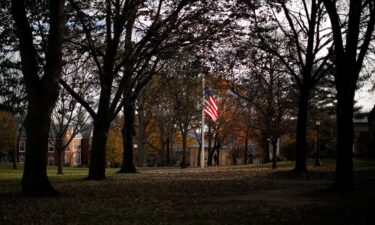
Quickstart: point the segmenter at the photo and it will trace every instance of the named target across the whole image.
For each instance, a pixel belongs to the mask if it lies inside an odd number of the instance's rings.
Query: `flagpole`
[[[205,100],[205,77],[203,73],[202,76],[202,119],[201,136],[202,134],[201,143],[200,161],[200,164],[201,168],[204,168],[205,157],[204,144],[204,134],[205,116],[204,110]]]

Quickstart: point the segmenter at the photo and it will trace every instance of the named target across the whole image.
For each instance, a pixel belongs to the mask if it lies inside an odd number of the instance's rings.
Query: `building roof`
[[[91,135],[93,127],[92,124],[85,124],[84,126],[83,124],[82,130],[81,128],[80,134],[83,139],[88,139]]]
[[[84,125],[80,132],[77,133],[74,138],[81,139],[83,139],[88,138],[91,133],[92,127],[92,126],[88,124],[89,125]],[[18,128],[16,133],[17,135],[17,137],[24,138],[26,138],[26,131],[23,126]],[[51,126],[49,132],[49,137],[52,138],[56,138],[57,135],[55,131],[59,129],[59,125],[55,125],[56,129],[53,129]]]

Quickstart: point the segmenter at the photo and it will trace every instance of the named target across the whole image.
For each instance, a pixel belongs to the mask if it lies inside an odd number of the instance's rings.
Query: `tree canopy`
[[[24,1],[8,0],[0,2],[0,18],[0,104],[4,105],[22,121],[27,133],[26,159],[22,187],[25,194],[47,195],[57,193],[49,183],[46,170],[49,127],[61,128],[58,133],[64,134],[71,123],[77,125],[72,134],[76,134],[87,122],[92,122],[93,130],[88,179],[104,180],[107,163],[121,164],[120,173],[137,172],[136,165],[144,166],[150,153],[158,157],[159,165],[172,165],[176,160],[176,137],[181,138],[182,154],[181,167],[186,167],[187,142],[195,133],[197,144],[202,145],[198,133],[204,133],[208,139],[208,164],[212,165],[212,156],[220,154],[220,149],[229,148],[234,160],[241,156],[247,159],[250,141],[262,151],[262,162],[270,162],[270,147],[272,146],[273,167],[276,168],[276,148],[281,137],[287,134],[295,138],[293,152],[296,157],[295,172],[307,172],[308,144],[316,118],[332,122],[331,115],[336,114],[337,134],[337,168],[336,185],[344,190],[353,188],[352,163],[354,96],[361,80],[371,76],[363,68],[372,71],[374,63],[368,56],[373,53],[375,14],[375,3],[369,0],[349,1],[341,6],[336,0],[274,1],[161,0],[153,1],[139,0],[51,1]],[[207,127],[200,128],[202,101],[201,80],[204,76],[218,99],[220,111],[217,123],[207,123]],[[60,154],[65,146],[56,139]]]

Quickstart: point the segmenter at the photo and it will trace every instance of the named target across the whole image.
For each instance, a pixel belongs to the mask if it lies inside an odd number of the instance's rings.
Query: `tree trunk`
[[[296,172],[307,172],[307,167],[306,160],[307,162],[306,140],[306,135],[308,107],[309,97],[309,90],[305,87],[300,87],[300,93],[298,105],[298,116],[296,136],[296,162],[295,167],[293,171]]]
[[[124,123],[122,131],[123,139],[124,152],[123,155],[123,163],[119,173],[133,173],[137,172],[137,170],[134,164],[133,143],[133,137],[135,134],[134,126],[135,110],[134,102],[130,102],[124,105]]]
[[[354,130],[353,129],[353,109],[355,92],[356,86],[361,69],[363,65],[363,61],[370,45],[375,25],[375,9],[372,1],[357,1],[351,0],[349,3],[349,9],[347,31],[345,34],[345,42],[342,33],[342,28],[335,1],[323,0],[324,4],[331,21],[334,42],[336,74],[335,79],[337,94],[337,157],[336,164],[335,189],[339,191],[351,191],[354,189],[353,174],[353,166],[352,151]],[[362,21],[365,13],[368,20]],[[368,8],[370,11],[366,12]]]
[[[93,120],[94,120],[93,133],[90,156],[89,171],[88,179],[95,180],[100,180],[105,179],[106,157],[106,144],[111,121],[110,107],[111,95],[111,86],[112,82],[111,77],[111,66],[106,66],[105,74],[106,80],[105,78],[104,84],[101,84],[101,89],[98,108],[97,113]],[[110,64],[112,63],[106,62],[104,64]]]
[[[276,156],[277,153],[276,151],[277,149],[277,140],[279,139],[275,138],[277,139],[272,139],[272,169],[276,169],[277,158],[277,154]]]
[[[349,63],[343,63],[342,67],[338,69],[338,75],[336,88],[337,90],[337,148],[336,171],[335,182],[334,189],[341,191],[350,191],[354,189],[353,174],[353,161],[352,157],[353,145],[353,138],[354,134],[353,125],[353,110],[356,80],[351,82],[347,80],[354,79],[353,74],[355,74],[354,67],[348,66],[346,65],[352,65]],[[345,79],[342,77],[346,76]]]
[[[159,130],[160,134],[159,138],[160,144],[160,152],[159,150],[160,156],[160,161],[162,165],[164,165],[166,161],[166,152],[165,148],[166,150],[165,141],[165,134],[164,123],[163,121],[160,125],[159,123]],[[164,121],[164,116],[163,119]]]
[[[182,155],[181,168],[186,168],[186,156],[187,140],[187,136],[186,132],[181,132],[182,138],[182,146],[183,150]]]
[[[57,174],[63,174],[62,163],[62,156],[64,152],[62,151],[58,151],[56,152],[57,156],[56,158],[57,166]]]
[[[243,164],[245,165],[247,164],[248,156],[248,130],[246,130],[245,139],[244,154],[243,160]]]
[[[62,163],[62,158],[63,158],[62,156],[64,152],[62,148],[62,140],[60,139],[61,140],[56,140],[57,142],[56,144],[55,155],[57,170],[57,174],[63,174]]]
[[[94,121],[93,134],[91,148],[89,168],[89,172],[88,179],[95,180],[100,180],[105,179],[106,157],[106,144],[108,136],[109,123],[104,120],[98,118],[104,118],[98,116]]]
[[[169,166],[170,164],[170,141],[169,134],[167,134],[166,147],[166,166]]]
[[[23,177],[21,182],[22,186],[22,193],[26,195],[37,196],[49,196],[59,194],[51,185],[47,176],[46,166],[47,162],[48,142],[51,114],[59,94],[59,87],[58,83],[61,76],[62,62],[62,45],[65,25],[64,14],[65,0],[51,1],[49,5],[49,27],[47,48],[45,52],[45,56],[46,62],[44,66],[43,76],[40,78],[40,69],[37,67],[43,67],[37,62],[38,55],[33,43],[33,32],[28,21],[24,1],[20,1],[12,0],[11,7],[13,17],[19,40],[19,47],[22,64],[22,71],[26,88],[28,103],[27,115],[24,123],[27,137],[26,146],[26,153]]]
[[[57,174],[63,174],[62,163],[62,156],[63,152],[61,150],[57,150],[56,148],[56,155],[55,159],[56,158]]]
[[[207,166],[212,166],[212,161],[213,151],[208,151],[207,164]]]
[[[220,166],[220,148],[222,147],[216,149],[217,158],[217,162],[216,166]]]
[[[237,156],[236,152],[238,149],[238,144],[236,147],[236,150],[232,152],[232,155],[233,165],[237,165]]]
[[[173,143],[174,145],[173,138],[173,134],[171,130],[167,133],[169,133],[168,136],[169,143],[168,146],[170,155],[169,156],[169,165],[174,165],[175,163],[175,158],[173,150],[174,148]]]
[[[26,146],[24,170],[22,181],[22,193],[29,196],[51,196],[59,194],[51,185],[47,176],[46,167],[47,163],[48,142],[50,119],[52,109],[42,109],[42,103],[38,104],[35,102],[29,102],[28,111],[25,121],[25,128],[27,137]]]
[[[266,163],[270,162],[269,151],[269,142],[266,136],[262,135],[262,139],[263,153],[264,154],[263,157],[263,163]]]
[[[212,166],[213,164],[213,157],[215,152],[215,148],[210,148],[210,151],[208,153],[207,166]]]

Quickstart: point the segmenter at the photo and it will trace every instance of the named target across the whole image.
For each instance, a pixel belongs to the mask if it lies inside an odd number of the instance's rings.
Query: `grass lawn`
[[[56,175],[56,167],[49,167],[48,172],[52,184],[62,195],[58,197],[48,198],[25,198],[19,195],[22,169],[12,170],[10,164],[0,164],[0,225],[15,224],[216,224],[324,224],[373,224],[375,220],[375,161],[355,161],[355,176],[356,190],[352,193],[334,193],[329,191],[334,179],[334,161],[322,161],[322,167],[312,167],[313,161],[309,161],[309,172],[302,174],[289,173],[294,166],[291,162],[280,163],[276,170],[270,169],[270,165],[255,165],[183,169],[175,168],[141,168],[137,174],[117,174],[117,169],[107,169],[107,180],[99,181],[84,180],[88,172],[87,168],[64,168],[64,175]]]

